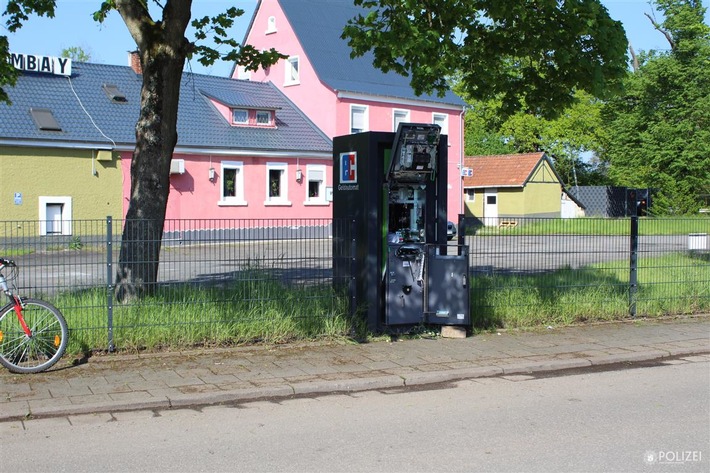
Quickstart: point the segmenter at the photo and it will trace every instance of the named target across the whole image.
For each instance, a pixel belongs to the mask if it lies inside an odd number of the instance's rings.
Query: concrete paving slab
[[[266,347],[241,347],[124,355],[118,354],[93,357],[85,363],[75,366],[63,359],[55,369],[35,375],[18,375],[0,370],[0,423],[17,426],[28,413],[36,417],[49,417],[107,413],[115,415],[133,410],[160,410],[182,407],[251,402],[261,399],[290,399],[296,396],[396,389],[465,380],[489,383],[501,376],[518,377],[557,370],[578,369],[621,363],[630,364],[655,360],[660,362],[707,362],[710,358],[710,320],[709,316],[601,324],[532,331],[502,330],[498,333],[486,333],[462,339],[432,338],[364,343],[322,342]]]

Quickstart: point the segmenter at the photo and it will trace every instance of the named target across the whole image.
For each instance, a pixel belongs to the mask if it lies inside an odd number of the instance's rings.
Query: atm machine
[[[369,328],[373,330],[400,331],[422,324],[470,326],[469,299],[468,246],[449,244],[446,237],[447,177],[447,138],[436,124],[400,123],[395,133],[371,132],[343,136],[334,138],[334,174],[333,211],[334,219],[351,219],[353,235],[344,235],[344,225],[334,225],[333,242],[335,279],[354,269],[335,262],[344,260],[340,257],[355,247],[355,295],[353,303],[365,308]]]

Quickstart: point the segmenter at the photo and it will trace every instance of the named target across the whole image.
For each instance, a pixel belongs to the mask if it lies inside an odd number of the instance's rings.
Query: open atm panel
[[[433,179],[436,172],[437,153],[441,132],[440,125],[431,124],[399,123],[393,144],[393,151],[387,181],[391,183],[418,183]]]

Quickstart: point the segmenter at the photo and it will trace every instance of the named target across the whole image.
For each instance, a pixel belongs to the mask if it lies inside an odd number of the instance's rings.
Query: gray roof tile
[[[135,125],[138,118],[142,77],[134,73],[130,67],[87,63],[73,63],[71,78],[35,73],[22,73],[14,87],[5,86],[13,105],[0,104],[0,141],[26,141],[66,142],[78,144],[115,143],[122,146],[132,146],[135,141]],[[185,72],[182,79],[178,123],[178,147],[237,150],[307,152],[331,152],[333,142],[325,135],[273,85]],[[233,127],[211,106],[209,96],[229,106],[276,110],[277,128]],[[30,107],[50,108],[63,131],[39,131],[29,112]],[[114,103],[102,88],[105,83],[114,85],[128,98],[126,103]]]
[[[415,100],[422,100],[459,106],[466,105],[463,100],[449,90],[443,98],[435,95],[417,96],[410,85],[410,79],[394,72],[383,73],[373,66],[373,53],[367,53],[361,57],[350,59],[351,50],[346,41],[340,38],[342,31],[348,20],[365,11],[362,7],[354,6],[352,0],[278,0],[296,34],[313,67],[321,80],[335,90]]]

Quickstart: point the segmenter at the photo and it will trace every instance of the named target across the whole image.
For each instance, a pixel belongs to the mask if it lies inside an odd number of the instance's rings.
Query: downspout
[[[466,109],[464,105],[460,114],[459,127],[460,125],[460,148],[458,169],[459,169],[459,194],[460,209],[459,214],[465,214],[464,206],[463,189],[463,177],[462,173],[464,158],[464,117]]]

